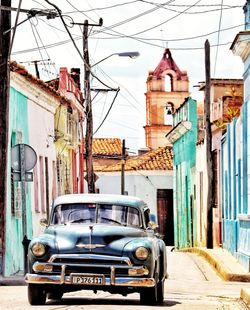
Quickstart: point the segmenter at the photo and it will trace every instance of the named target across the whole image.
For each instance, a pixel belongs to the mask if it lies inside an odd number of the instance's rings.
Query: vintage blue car
[[[28,253],[28,272],[25,278],[28,285],[28,300],[31,305],[44,305],[47,299],[60,299],[65,292],[81,290],[101,290],[121,294],[125,296],[130,293],[139,292],[141,303],[148,304],[162,303],[164,298],[164,282],[167,277],[166,245],[156,232],[156,227],[150,220],[149,207],[140,199],[135,197],[119,195],[89,194],[70,194],[56,198],[53,203],[49,221],[46,225],[44,233],[30,242]]]

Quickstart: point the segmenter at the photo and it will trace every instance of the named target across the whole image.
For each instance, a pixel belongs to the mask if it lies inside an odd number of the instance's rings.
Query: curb
[[[4,277],[0,276],[0,286],[25,286],[26,284],[25,279],[24,281],[24,277],[14,277],[16,276]]]
[[[244,289],[242,288],[240,293],[240,297],[243,301],[248,307],[250,310],[250,289],[246,289],[244,287]]]
[[[224,266],[222,260],[221,262],[218,256],[218,258],[212,254],[207,251],[200,248],[185,248],[177,251],[186,252],[195,253],[199,255],[204,257],[216,270],[222,278],[226,281],[246,282],[250,282],[250,273],[234,273],[230,272],[226,266]]]

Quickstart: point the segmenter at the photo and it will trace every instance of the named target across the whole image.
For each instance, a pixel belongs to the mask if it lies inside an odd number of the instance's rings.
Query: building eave
[[[173,144],[175,142],[188,131],[192,128],[192,123],[189,121],[183,121],[179,123],[165,136],[169,142]]]
[[[245,30],[247,31],[242,31],[237,34],[230,48],[232,51],[234,55],[240,56],[243,62],[244,62],[250,53],[250,30]]]

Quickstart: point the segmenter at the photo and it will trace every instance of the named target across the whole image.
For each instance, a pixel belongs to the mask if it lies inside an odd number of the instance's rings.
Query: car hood
[[[133,240],[137,240],[142,238],[146,236],[146,232],[144,230],[132,227],[128,227],[111,225],[93,224],[95,225],[73,225],[56,227],[56,226],[48,228],[45,233],[54,238],[55,245],[57,248],[59,253],[87,253],[98,254],[121,255],[126,244]]]

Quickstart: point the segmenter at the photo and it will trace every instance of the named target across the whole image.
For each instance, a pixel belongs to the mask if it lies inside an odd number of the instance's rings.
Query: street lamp
[[[123,52],[119,53],[113,53],[106,57],[102,59],[96,63],[90,66],[93,67],[97,65],[107,59],[115,55],[118,55],[120,57],[128,57],[134,59],[138,57],[139,57],[140,53],[138,52]]]
[[[85,142],[86,164],[86,174],[88,186],[88,193],[95,193],[95,175],[93,167],[93,156],[92,152],[93,136],[93,126],[92,105],[91,97],[90,80],[90,72],[91,68],[112,56],[117,55],[121,57],[126,57],[135,58],[139,56],[139,52],[131,52],[113,53],[94,64],[90,66],[89,62],[87,32],[87,23],[84,28],[84,60],[85,76],[84,80],[85,88],[86,115],[86,131]]]

